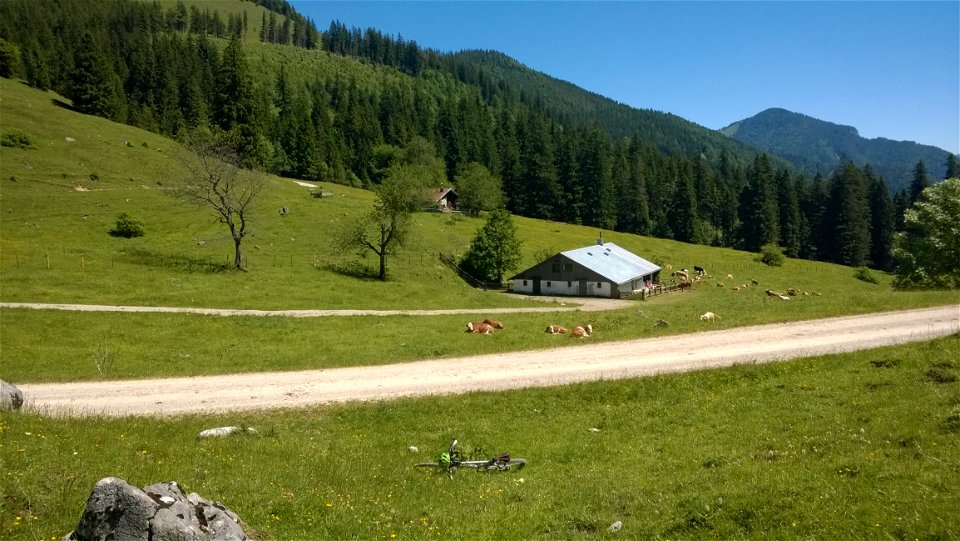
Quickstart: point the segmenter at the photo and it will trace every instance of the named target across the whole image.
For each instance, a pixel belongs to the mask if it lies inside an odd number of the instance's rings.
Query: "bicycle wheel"
[[[498,471],[505,471],[514,468],[518,470],[523,468],[526,464],[526,460],[522,458],[514,458],[506,462],[498,462],[493,465],[492,468]]]
[[[524,467],[526,463],[526,460],[521,458],[517,458],[506,461],[491,460],[485,461],[465,461],[460,463],[459,466],[464,467],[468,467],[487,472],[492,471],[506,471],[512,468],[520,469]]]
[[[421,463],[415,464],[415,467],[420,468],[443,468],[440,463],[433,462],[431,463]]]

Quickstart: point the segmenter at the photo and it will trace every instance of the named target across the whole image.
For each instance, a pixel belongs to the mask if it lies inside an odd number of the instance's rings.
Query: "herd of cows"
[[[694,273],[692,278],[689,270],[683,269],[671,273],[672,277],[679,286],[680,290],[689,289],[695,284],[701,283],[710,278],[703,267],[694,266]],[[589,338],[593,333],[593,328],[591,324],[580,325],[569,329],[561,325],[553,324],[547,326],[545,332],[549,334],[566,334],[574,338]],[[483,321],[467,322],[466,327],[466,333],[491,335],[497,330],[505,328],[501,321],[490,319],[484,319]],[[820,295],[820,293],[802,292],[791,287],[786,294],[768,289],[764,292],[769,296],[774,297],[787,301],[798,295]],[[741,285],[730,287],[730,290],[735,292],[755,286],[759,286],[760,282],[755,279]],[[699,316],[701,321],[716,321],[721,317],[713,312],[708,311]],[[723,281],[717,281],[717,287],[726,287]],[[733,275],[729,274],[725,277],[729,280],[735,279]],[[671,265],[666,265],[665,269],[672,269]]]
[[[592,325],[588,324],[574,327],[570,330],[560,325],[552,324],[547,326],[546,332],[550,334],[568,334],[572,337],[577,338],[588,338],[593,332]],[[466,326],[466,333],[492,335],[495,330],[504,328],[503,323],[497,320],[487,319],[479,322],[468,322]]]

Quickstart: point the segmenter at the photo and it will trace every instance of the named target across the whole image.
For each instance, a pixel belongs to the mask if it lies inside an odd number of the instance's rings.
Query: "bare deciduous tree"
[[[239,270],[245,270],[245,262],[241,248],[242,239],[246,236],[256,200],[265,183],[264,177],[260,173],[242,168],[235,148],[227,142],[207,137],[195,137],[186,144],[191,151],[184,161],[184,166],[189,176],[175,192],[177,197],[200,207],[209,208],[217,213],[218,221],[227,225],[235,246],[234,266]]]

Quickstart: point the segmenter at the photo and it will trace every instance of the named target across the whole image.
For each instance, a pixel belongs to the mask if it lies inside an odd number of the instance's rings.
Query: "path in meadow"
[[[273,373],[258,373],[203,377],[55,384],[18,384],[26,398],[25,408],[51,414],[78,415],[167,415],[279,408],[296,408],[340,402],[385,400],[406,397],[550,386],[576,382],[628,378],[749,363],[760,363],[928,340],[960,332],[960,304],[942,307],[745,327],[665,337],[511,353],[365,367]]]
[[[0,303],[0,308],[24,308],[28,309],[96,312],[152,313],[183,313],[205,315],[233,316],[292,317],[302,318],[356,316],[422,316],[474,314],[535,313],[567,311],[601,311],[618,309],[636,305],[635,301],[603,298],[577,298],[573,301],[554,297],[537,297],[514,295],[514,297],[553,303],[549,306],[541,307],[459,309],[409,310],[327,309],[267,310],[206,308],[194,307],[172,307],[39,303],[26,303],[6,302]]]

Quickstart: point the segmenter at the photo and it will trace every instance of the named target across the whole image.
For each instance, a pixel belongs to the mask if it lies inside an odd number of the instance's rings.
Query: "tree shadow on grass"
[[[74,112],[81,113],[74,106],[66,102],[59,99],[52,99],[51,101],[54,106],[58,107]]]
[[[344,276],[369,281],[379,281],[379,275],[377,270],[370,266],[366,265],[359,261],[350,261],[346,262],[332,262],[321,265],[317,267]]]
[[[143,249],[135,249],[123,252],[122,258],[127,262],[138,265],[171,269],[189,272],[214,273],[223,272],[232,268],[232,263],[223,260],[215,262],[209,259],[202,259],[179,254],[170,254]]]

